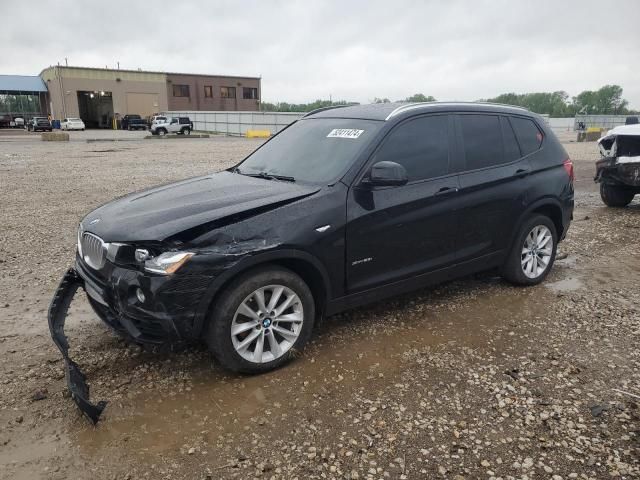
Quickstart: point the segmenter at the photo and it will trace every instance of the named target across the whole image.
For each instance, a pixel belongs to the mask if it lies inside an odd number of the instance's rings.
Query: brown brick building
[[[167,88],[168,110],[233,111],[259,111],[260,91],[260,78],[228,76],[219,76],[192,74],[166,73]]]

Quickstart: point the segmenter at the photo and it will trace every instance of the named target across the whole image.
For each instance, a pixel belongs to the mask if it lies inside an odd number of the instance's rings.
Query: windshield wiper
[[[277,180],[284,181],[295,182],[295,177],[280,175],[263,171],[255,173],[249,173],[241,172],[239,168],[235,167],[232,171],[235,173],[252,177],[265,179],[270,180]]]

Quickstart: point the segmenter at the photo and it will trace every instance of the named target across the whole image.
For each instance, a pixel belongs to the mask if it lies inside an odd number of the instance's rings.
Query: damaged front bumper
[[[63,277],[50,305],[48,319],[51,336],[64,357],[67,383],[73,399],[83,413],[95,424],[98,420],[107,402],[90,403],[86,378],[78,366],[69,356],[69,345],[64,331],[65,317],[78,288],[82,288],[86,293],[92,308],[101,320],[123,337],[136,343],[173,347],[195,340],[200,334],[194,330],[195,313],[202,297],[211,280],[210,276],[198,274],[166,276],[156,276],[110,264],[100,272],[92,272],[78,257],[74,268],[70,268]],[[143,302],[139,300],[135,293],[139,288],[147,296]]]
[[[633,187],[640,187],[640,161],[636,162],[619,162],[616,158],[606,157],[596,162],[596,175],[593,181],[617,185],[623,185]]]
[[[63,277],[56,291],[48,311],[48,321],[51,337],[63,356],[65,365],[65,375],[71,396],[82,412],[95,424],[98,420],[107,403],[101,400],[96,404],[90,403],[89,387],[86,382],[86,377],[75,362],[69,356],[69,345],[64,330],[65,321],[68,309],[78,288],[83,286],[83,282],[74,269],[69,269]]]

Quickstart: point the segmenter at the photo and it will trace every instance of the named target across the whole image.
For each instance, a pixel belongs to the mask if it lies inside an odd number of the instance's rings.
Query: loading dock
[[[112,128],[112,124],[114,115],[112,92],[100,91],[101,92],[85,91],[77,91],[77,97],[78,101],[79,117],[84,121],[86,128]]]

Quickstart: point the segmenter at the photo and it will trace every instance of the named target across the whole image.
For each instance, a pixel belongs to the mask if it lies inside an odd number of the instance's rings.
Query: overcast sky
[[[640,1],[563,0],[375,1],[256,1],[250,0],[193,2],[186,0],[157,1],[81,0],[3,2],[0,35],[0,73],[36,75],[44,68],[68,58],[69,66],[114,67],[119,60],[121,68],[181,72],[262,76],[263,101],[305,102],[328,98],[367,102],[378,96],[398,100],[418,92],[434,96],[439,100],[475,100],[503,93],[565,90],[571,95],[612,83],[621,85],[632,107],[640,108]]]

